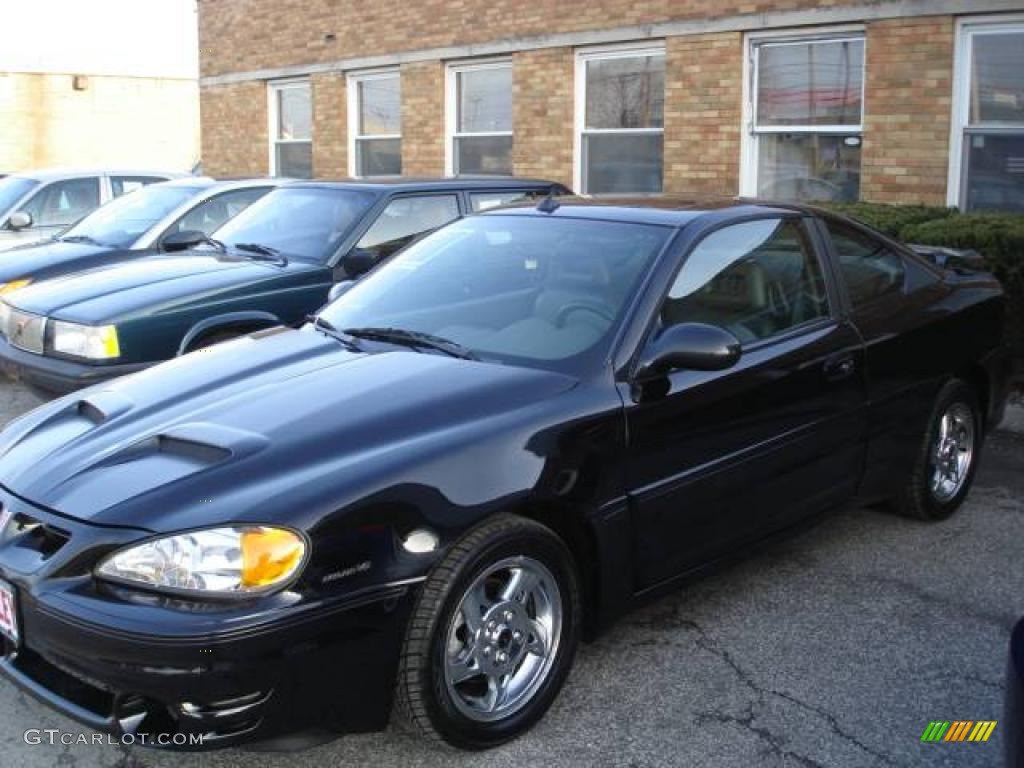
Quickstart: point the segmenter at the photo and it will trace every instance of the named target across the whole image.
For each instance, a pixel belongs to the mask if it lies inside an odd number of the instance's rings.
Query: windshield
[[[105,246],[123,248],[129,247],[164,217],[198,192],[198,188],[175,186],[149,186],[119,198],[101,207],[61,234],[60,240],[73,240],[77,238]]]
[[[234,249],[243,244],[264,246],[287,256],[323,263],[336,251],[340,243],[376,199],[374,194],[368,192],[331,188],[316,188],[301,187],[278,189],[268,194],[214,232],[213,237]]]
[[[0,180],[0,217],[9,212],[14,212],[8,210],[13,206],[27,193],[39,185],[38,181],[22,177],[11,176]]]
[[[457,344],[481,358],[563,370],[575,370],[581,356],[601,353],[607,348],[628,302],[646,271],[673,231],[663,226],[512,215],[475,216],[449,225],[412,246],[361,281],[323,311],[321,317],[336,329],[396,328],[430,335]]]

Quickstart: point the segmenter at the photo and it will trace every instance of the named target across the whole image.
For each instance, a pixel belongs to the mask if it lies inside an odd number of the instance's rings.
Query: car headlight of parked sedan
[[[117,329],[115,325],[91,326],[56,320],[52,324],[52,344],[55,352],[72,356],[94,360],[106,360],[119,358],[121,353]]]
[[[98,577],[163,591],[212,596],[248,596],[272,591],[288,583],[298,572],[306,559],[307,547],[305,539],[297,533],[284,528],[247,526],[199,530],[152,539],[115,552],[100,563],[96,570]]]

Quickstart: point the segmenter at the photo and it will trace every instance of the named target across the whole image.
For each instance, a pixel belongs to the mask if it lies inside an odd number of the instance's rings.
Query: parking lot
[[[203,755],[174,755],[124,747],[26,745],[22,734],[28,729],[82,730],[6,684],[0,684],[0,735],[4,765],[94,768],[277,766],[596,766],[993,766],[999,764],[999,726],[990,743],[919,743],[929,720],[1000,720],[1006,645],[1012,621],[1024,611],[1024,572],[1021,555],[1024,524],[1024,409],[1016,408],[987,445],[978,481],[963,511],[947,524],[923,525],[862,508],[834,515],[799,537],[782,542],[629,615],[583,649],[569,684],[548,716],[523,739],[484,755],[463,755],[433,747],[397,732],[349,737],[297,754],[256,754],[236,750]],[[0,426],[38,402],[26,392],[0,380]]]

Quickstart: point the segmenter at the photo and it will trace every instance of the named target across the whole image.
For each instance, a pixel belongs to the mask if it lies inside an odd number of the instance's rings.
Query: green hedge
[[[892,237],[899,238],[904,229],[910,226],[951,217],[956,213],[956,209],[913,205],[897,205],[860,202],[856,203],[837,203],[825,204],[830,209],[862,221]]]
[[[931,245],[974,250],[983,255],[987,266],[1001,281],[1007,294],[1008,316],[1007,334],[1018,375],[1024,376],[1024,215],[1004,213],[961,213],[951,208],[891,205],[870,203],[828,204],[830,209],[858,219],[906,243]]]

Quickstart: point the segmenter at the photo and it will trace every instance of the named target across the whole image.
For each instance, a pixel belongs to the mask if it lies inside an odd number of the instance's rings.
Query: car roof
[[[36,181],[43,182],[65,179],[70,179],[87,176],[114,175],[137,176],[154,176],[165,177],[169,179],[187,177],[187,173],[162,170],[111,168],[50,168],[48,169],[39,169],[11,174],[12,177],[31,179]]]
[[[294,182],[288,186],[343,188],[344,189],[359,189],[383,192],[406,191],[488,190],[499,189],[524,189],[555,186],[562,187],[560,183],[549,180],[497,176],[493,177],[473,176],[452,178],[418,178],[398,177],[391,179],[346,179],[326,181],[306,181]]]
[[[681,227],[702,216],[725,211],[731,211],[739,216],[762,213],[812,212],[810,208],[795,204],[735,198],[721,198],[699,199],[670,195],[645,197],[593,197],[569,196],[554,198],[557,207],[551,211],[545,211],[535,202],[523,202],[487,211],[480,215],[530,215],[653,224]]]
[[[204,176],[202,177],[192,177],[180,178],[154,184],[149,186],[162,187],[181,187],[199,189],[214,192],[220,192],[238,189],[245,189],[257,187],[276,187],[290,182],[290,179],[274,178],[255,178],[220,180]]]

